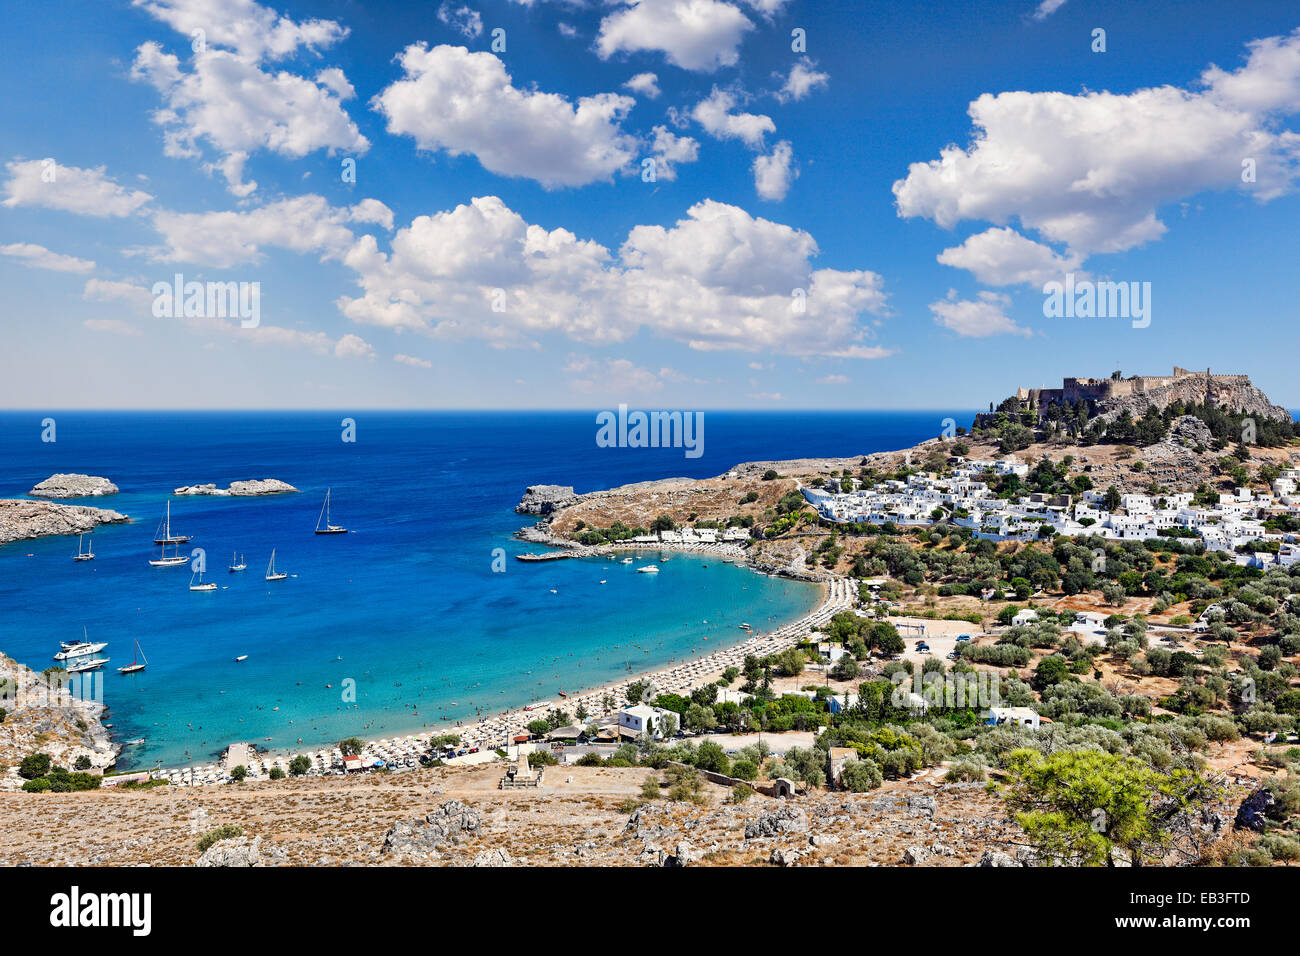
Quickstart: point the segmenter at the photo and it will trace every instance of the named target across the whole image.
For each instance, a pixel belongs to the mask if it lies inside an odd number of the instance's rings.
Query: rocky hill
[[[1191,405],[1205,402],[1208,397],[1214,406],[1259,418],[1290,421],[1292,417],[1287,409],[1272,402],[1267,395],[1244,376],[1211,378],[1208,383],[1203,377],[1195,376],[1175,380],[1165,385],[1123,397],[1110,398],[1098,403],[1098,416],[1107,422],[1118,417],[1126,410],[1135,418],[1139,418],[1151,407],[1161,410],[1172,404]]]

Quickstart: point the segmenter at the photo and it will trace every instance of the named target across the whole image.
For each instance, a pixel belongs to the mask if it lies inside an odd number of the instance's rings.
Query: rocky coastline
[[[213,496],[261,496],[298,493],[299,489],[279,479],[268,478],[233,481],[226,489],[218,488],[215,483],[199,484],[175,488],[173,493],[178,496],[208,495]]]
[[[56,499],[103,496],[117,494],[119,487],[107,478],[77,473],[57,473],[39,483],[28,492],[29,496],[37,498]]]
[[[130,516],[112,510],[85,506],[57,504],[53,502],[22,499],[0,499],[0,544],[55,535],[70,535],[91,532],[97,525],[127,523]]]
[[[0,764],[6,768],[0,775],[0,790],[19,789],[24,781],[18,774],[18,765],[24,757],[36,752],[49,753],[54,765],[71,769],[79,757],[86,756],[92,769],[102,771],[114,766],[122,747],[111,740],[110,733],[102,724],[106,711],[102,702],[78,699],[51,677],[37,672],[0,653],[0,705],[7,711],[0,725]]]

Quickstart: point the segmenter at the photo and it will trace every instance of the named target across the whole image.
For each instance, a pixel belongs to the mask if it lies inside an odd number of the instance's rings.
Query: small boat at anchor
[[[327,488],[327,493],[318,519],[318,523],[314,533],[318,535],[335,534],[347,533],[347,528],[342,526],[336,526],[331,523],[330,512],[331,489]],[[322,528],[322,521],[325,523]]]
[[[134,642],[134,651],[132,663],[118,668],[119,673],[126,674],[135,673],[144,670],[148,663],[147,659],[144,655],[137,639]],[[141,744],[144,739],[140,739]]]
[[[248,655],[241,655],[234,658],[234,662],[240,662],[244,661],[248,659]]]
[[[199,581],[198,585],[194,583],[194,579],[195,575],[192,574],[189,590],[192,592],[208,592],[218,590],[218,585],[212,582],[204,583],[202,579],[202,572],[196,572]]]
[[[239,554],[237,560],[234,553],[232,553],[232,562],[228,569],[232,573],[245,571],[247,569],[247,565],[243,555]]]
[[[277,581],[286,579],[288,576],[288,572],[276,572],[275,563],[276,549],[273,550],[265,577],[265,581]]]
[[[637,573],[648,574],[657,574],[660,570],[658,566],[654,565],[648,565],[637,569]]]
[[[95,556],[92,550],[87,549],[83,551],[82,545],[84,538],[84,534],[79,535],[78,550],[77,554],[72,558],[78,562],[93,560]]]
[[[180,544],[188,542],[192,536],[188,535],[173,534],[170,525],[170,500],[167,501],[165,512],[165,516],[156,533],[154,544],[158,545],[175,544]]]

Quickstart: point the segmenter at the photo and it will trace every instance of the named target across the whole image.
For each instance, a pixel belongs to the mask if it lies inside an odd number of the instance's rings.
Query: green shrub
[[[852,792],[863,792],[880,787],[883,781],[883,774],[881,768],[875,761],[868,759],[847,760],[842,770],[840,781],[842,786]]]
[[[958,761],[951,766],[945,776],[945,782],[981,782],[987,779],[987,771],[983,765],[973,761]]]
[[[217,843],[225,840],[232,839],[242,836],[244,832],[241,826],[231,824],[224,824],[205,833],[197,842],[197,847],[200,853],[204,852]]]
[[[49,773],[53,762],[48,754],[37,752],[25,757],[20,764],[19,773],[24,779],[31,780],[44,776]]]

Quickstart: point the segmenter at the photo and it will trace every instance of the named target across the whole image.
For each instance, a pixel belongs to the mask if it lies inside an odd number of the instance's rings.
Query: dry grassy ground
[[[503,849],[518,863],[533,865],[622,865],[657,862],[657,849],[672,851],[685,840],[702,856],[701,864],[731,865],[769,862],[773,848],[800,852],[802,864],[898,864],[906,847],[918,847],[935,865],[974,863],[987,848],[1006,850],[1018,831],[1006,821],[999,802],[976,785],[942,785],[937,769],[910,781],[894,781],[868,794],[821,794],[780,801],[756,795],[740,806],[729,803],[730,790],[707,784],[704,805],[652,801],[634,829],[628,830],[629,813],[619,805],[640,792],[642,782],[654,771],[641,768],[548,768],[542,789],[505,791],[495,789],[503,765],[469,769],[444,768],[350,778],[305,779],[222,787],[55,794],[0,793],[0,865],[189,865],[197,859],[199,835],[221,824],[236,824],[289,866],[371,865],[399,863],[465,865],[482,850]],[[384,836],[395,822],[418,819],[451,799],[462,801],[481,816],[480,832],[461,844],[447,847],[439,860],[381,855]],[[745,839],[745,824],[784,806],[796,809],[807,825],[776,836]]]

